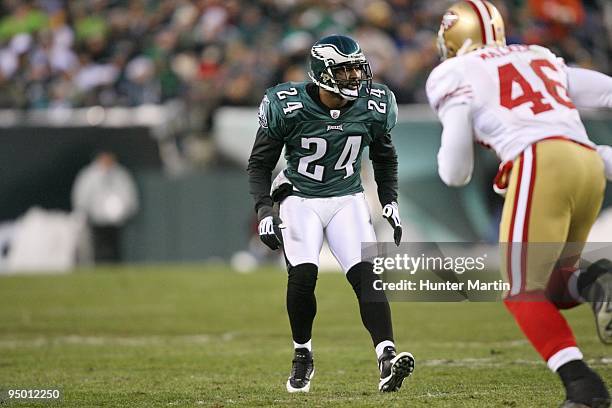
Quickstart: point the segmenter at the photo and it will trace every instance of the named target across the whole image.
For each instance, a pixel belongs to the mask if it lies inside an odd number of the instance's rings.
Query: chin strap
[[[341,89],[340,94],[344,100],[353,101],[357,99],[358,97],[358,95],[348,95],[342,92],[342,90]]]
[[[473,42],[469,37],[468,39],[466,39],[460,49],[457,51],[456,55],[462,55],[469,51],[470,47],[472,46]]]

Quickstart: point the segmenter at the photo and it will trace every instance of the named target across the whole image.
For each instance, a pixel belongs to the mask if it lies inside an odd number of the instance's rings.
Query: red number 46
[[[532,103],[531,109],[534,115],[555,109],[551,104],[545,102],[542,92],[535,91],[527,81],[520,73],[512,63],[498,67],[500,83],[500,101],[501,105],[509,109],[513,109],[526,103]],[[558,103],[571,109],[575,109],[575,105],[570,100],[563,97],[559,92],[560,87],[567,93],[565,86],[561,83],[547,76],[542,68],[548,68],[554,71],[558,71],[556,67],[549,61],[544,59],[536,59],[531,62],[530,66],[538,77],[542,80],[546,88],[547,93]],[[514,82],[518,84],[522,91],[522,95],[512,98],[512,90]]]

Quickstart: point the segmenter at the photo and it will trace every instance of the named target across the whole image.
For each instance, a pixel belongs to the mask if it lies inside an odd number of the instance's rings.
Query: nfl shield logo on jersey
[[[333,119],[337,119],[338,118],[340,114],[340,110],[330,110],[330,115]]]

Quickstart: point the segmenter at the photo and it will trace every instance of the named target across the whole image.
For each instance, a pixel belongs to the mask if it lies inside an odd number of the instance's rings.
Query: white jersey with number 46
[[[551,137],[565,137],[590,146],[595,146],[589,140],[576,108],[568,95],[568,79],[564,62],[547,49],[539,46],[510,45],[503,47],[487,47],[446,60],[433,70],[427,81],[427,94],[431,105],[441,119],[448,107],[460,104],[469,105],[473,124],[475,141],[493,149],[503,162],[515,159],[526,147],[539,140]]]

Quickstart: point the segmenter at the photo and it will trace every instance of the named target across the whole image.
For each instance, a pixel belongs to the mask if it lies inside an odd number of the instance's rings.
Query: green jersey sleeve
[[[269,91],[268,89],[261,102],[259,108],[258,116],[260,128],[270,137],[279,141],[283,141],[286,130],[284,125],[283,116],[279,114],[279,108],[269,97]]]
[[[385,131],[388,135],[397,123],[398,108],[395,96],[393,92],[389,89],[387,89],[388,99],[387,114],[385,127]]]

